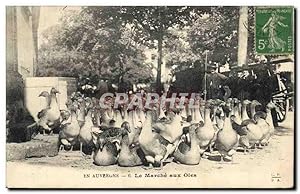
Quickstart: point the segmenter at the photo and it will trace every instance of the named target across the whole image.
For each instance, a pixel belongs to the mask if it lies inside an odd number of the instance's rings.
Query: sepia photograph
[[[295,92],[295,8],[290,6],[71,6],[6,6],[6,187],[10,189],[123,189],[295,189]]]

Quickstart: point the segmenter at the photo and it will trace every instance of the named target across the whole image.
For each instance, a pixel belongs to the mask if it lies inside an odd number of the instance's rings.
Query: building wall
[[[38,26],[39,9],[38,7],[22,6],[6,6],[6,22],[7,20],[6,32],[7,48],[6,46],[7,54],[7,71],[17,71],[21,74],[23,78],[35,76],[35,66],[37,63],[37,38],[36,34]]]
[[[17,33],[16,12],[16,7],[11,6],[7,6],[6,9],[6,64],[7,72],[17,71],[18,68],[17,63]]]
[[[18,70],[19,72],[23,77],[24,78],[33,76],[33,69],[35,57],[34,45],[32,29],[32,22],[31,9],[27,7],[17,7],[16,11],[17,11],[17,37],[18,59]]]

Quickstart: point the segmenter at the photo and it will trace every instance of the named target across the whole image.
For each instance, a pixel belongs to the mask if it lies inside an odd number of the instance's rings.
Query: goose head
[[[60,123],[61,122],[68,120],[71,115],[71,113],[69,111],[65,110],[61,110],[60,113],[61,119]]]
[[[45,91],[42,91],[38,96],[39,97],[49,97],[50,93],[49,95],[49,92]]]
[[[95,147],[97,147],[101,150],[99,151],[103,151],[104,146],[108,143],[107,139],[105,137],[99,136],[97,142],[96,146],[97,145],[99,145]]]
[[[233,98],[234,107],[235,106],[237,106],[240,102],[241,101],[237,98]]]
[[[251,105],[252,106],[261,106],[262,104],[256,100],[252,100]]]
[[[266,107],[271,110],[272,109],[277,108],[277,107],[273,102],[269,102]]]
[[[72,105],[73,101],[69,98],[68,98],[65,104],[68,109],[70,109],[68,108]]]
[[[249,104],[251,104],[251,101],[247,99],[243,101],[243,105],[246,106]]]
[[[222,109],[225,114],[226,117],[230,117],[231,115],[230,114],[232,111],[231,103],[227,101],[225,104],[222,104]]]
[[[206,101],[205,106],[206,109],[212,109],[214,106],[214,101],[211,99],[210,99]]]
[[[87,108],[93,108],[94,106],[92,99],[90,97],[86,97],[85,99],[84,97],[85,104]]]
[[[78,98],[77,100],[79,108],[81,109],[85,109],[86,107],[86,103],[83,98]]]
[[[260,112],[256,112],[256,114],[255,114],[253,119],[256,121],[260,119],[266,119],[267,115],[265,112],[259,111]]]
[[[69,107],[70,112],[72,113],[72,112],[76,113],[79,107],[78,104],[79,103],[73,102]]]
[[[60,94],[60,93],[56,88],[52,87],[50,91],[50,94],[52,94],[56,95],[57,93]]]
[[[126,121],[122,123],[121,128],[122,130],[123,128],[126,132],[131,133],[130,124]]]

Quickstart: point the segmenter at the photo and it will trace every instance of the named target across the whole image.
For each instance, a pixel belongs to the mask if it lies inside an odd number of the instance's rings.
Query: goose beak
[[[189,144],[191,141],[190,134],[188,132],[186,135],[186,139]]]
[[[125,129],[128,133],[131,133],[131,130],[129,126],[126,126]]]

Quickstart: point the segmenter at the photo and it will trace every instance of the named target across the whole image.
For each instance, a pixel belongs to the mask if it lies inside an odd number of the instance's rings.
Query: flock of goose
[[[201,157],[208,157],[209,153],[216,149],[220,154],[222,162],[231,161],[233,156],[237,149],[243,149],[245,154],[249,151],[267,146],[274,131],[271,110],[276,107],[271,101],[267,105],[265,111],[256,111],[256,107],[262,105],[256,100],[251,101],[247,100],[240,101],[236,98],[229,98],[225,101],[218,100],[209,100],[205,102],[199,98],[195,98],[193,109],[186,105],[181,108],[169,108],[158,103],[152,104],[151,108],[145,109],[134,107],[130,109],[124,103],[116,109],[109,107],[104,109],[99,106],[99,99],[84,97],[80,95],[76,95],[69,99],[66,104],[67,110],[60,110],[56,98],[57,90],[53,87],[50,92],[45,91],[40,94],[47,102],[47,106],[38,113],[39,122],[37,122],[44,134],[51,133],[58,127],[60,151],[73,150],[73,146],[78,144],[83,157],[91,157],[84,152],[84,148],[92,150],[91,156],[95,165],[104,166],[117,164],[121,166],[137,166],[142,165],[146,168],[161,168],[165,162],[172,161],[188,165],[195,165],[199,164]]]

